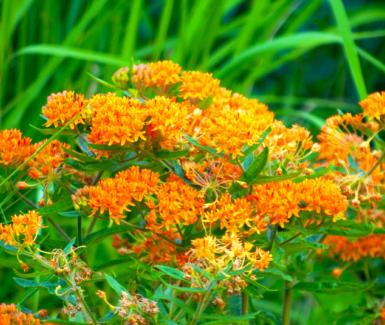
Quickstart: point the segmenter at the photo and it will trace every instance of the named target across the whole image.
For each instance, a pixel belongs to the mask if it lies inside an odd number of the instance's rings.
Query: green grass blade
[[[367,97],[367,92],[361,67],[359,59],[353,37],[348,17],[343,4],[341,0],[329,0],[330,4],[342,38],[344,51],[355,86],[360,99]]]
[[[46,55],[63,58],[70,58],[78,60],[82,60],[95,62],[117,66],[127,65],[128,61],[122,57],[112,55],[108,54],[100,53],[94,51],[86,50],[79,48],[75,48],[67,46],[55,45],[43,44],[34,45],[28,46],[19,50],[15,55],[17,56],[24,55],[29,55],[33,54]]]
[[[158,60],[160,57],[162,49],[164,49],[164,46],[167,35],[167,32],[171,21],[174,5],[174,0],[166,0],[164,6],[160,22],[160,24],[156,38],[154,49],[153,58],[153,60]]]
[[[139,22],[141,15],[140,13],[142,8],[142,0],[133,0],[132,3],[129,17],[127,27],[125,33],[125,38],[123,43],[122,54],[127,60],[131,60],[136,45],[137,37],[137,33]]]
[[[239,73],[240,66],[254,59],[262,53],[273,52],[287,49],[298,48],[312,48],[323,45],[327,45],[340,42],[341,41],[340,37],[334,34],[322,32],[304,32],[286,36],[278,37],[269,41],[261,43],[249,48],[236,57],[231,60],[221,68],[217,74],[217,77],[222,78],[230,74],[235,72]]]

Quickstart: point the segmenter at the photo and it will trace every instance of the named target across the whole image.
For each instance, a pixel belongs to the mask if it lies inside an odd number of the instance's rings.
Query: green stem
[[[249,310],[249,298],[247,293],[243,291],[242,294],[242,315],[248,314]]]
[[[285,281],[284,296],[283,306],[282,317],[282,325],[290,325],[290,316],[292,297],[292,286],[291,288],[292,283],[288,281]]]

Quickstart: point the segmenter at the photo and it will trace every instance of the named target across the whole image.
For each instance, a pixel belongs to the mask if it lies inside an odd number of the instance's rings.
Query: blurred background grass
[[[0,43],[0,103],[2,128],[18,127],[33,137],[29,124],[40,124],[39,112],[49,93],[70,89],[89,94],[107,90],[93,82],[87,72],[107,80],[114,70],[133,61],[148,61],[162,59],[173,59],[185,68],[209,71],[222,80],[223,85],[244,94],[258,98],[270,105],[277,115],[288,123],[303,122],[315,132],[322,125],[324,117],[333,114],[338,110],[357,110],[356,102],[368,92],[384,89],[385,55],[384,39],[385,33],[385,5],[383,1],[350,0],[343,2],[339,0],[257,0],[253,1],[231,0],[146,0],[93,0],[52,1],[48,0],[1,0]]]
[[[1,128],[19,127],[29,136],[38,137],[29,124],[40,125],[42,121],[39,116],[41,108],[50,93],[70,89],[90,95],[97,91],[109,91],[91,79],[88,73],[107,80],[117,68],[134,62],[171,59],[181,64],[184,68],[209,71],[222,80],[224,86],[265,102],[288,124],[301,123],[316,133],[324,122],[324,118],[340,111],[358,111],[357,101],[368,93],[385,89],[385,42],[385,4],[383,0],[329,0],[151,0],[66,0],[0,0],[0,110]],[[0,257],[0,301],[27,301],[29,308],[36,309],[40,298],[16,287],[12,279],[13,273],[1,266],[19,268],[15,259],[1,252]],[[300,324],[307,324],[326,316],[321,308],[299,313],[297,308],[292,318]],[[95,263],[102,258],[115,254],[108,242],[95,248],[91,248]],[[279,316],[280,310],[280,293],[275,293],[276,297],[269,301],[261,301],[262,307]],[[335,299],[333,306],[342,310],[349,307],[351,299]],[[331,297],[321,298],[317,304],[328,305]]]

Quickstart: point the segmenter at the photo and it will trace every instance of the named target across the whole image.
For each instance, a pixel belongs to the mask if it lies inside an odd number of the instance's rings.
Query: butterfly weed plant
[[[89,98],[69,90],[51,94],[41,111],[44,127],[31,126],[40,131],[47,139],[35,143],[15,128],[0,131],[1,202],[0,247],[17,261],[14,282],[28,293],[23,301],[0,304],[0,324],[289,324],[291,320],[302,324],[297,308],[307,304],[311,309],[320,294],[361,293],[355,309],[330,312],[329,319],[341,324],[385,322],[383,267],[385,258],[384,161],[385,93],[373,93],[360,102],[361,113],[338,115],[329,118],[317,137],[299,125],[287,126],[276,118],[266,105],[225,88],[209,73],[186,71],[170,60],[122,67],[114,73],[112,83],[102,82],[111,92],[96,94]],[[48,296],[52,296],[49,309],[31,309],[33,298],[36,306],[45,307]],[[96,247],[96,258],[92,257],[90,247]],[[269,309],[270,304],[278,306],[278,311]],[[107,244],[110,252],[101,256]],[[13,207],[14,201],[19,203],[17,212]]]

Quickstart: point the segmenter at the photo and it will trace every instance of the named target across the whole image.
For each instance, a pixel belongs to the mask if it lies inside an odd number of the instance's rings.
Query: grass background
[[[209,71],[222,80],[224,86],[267,103],[286,124],[298,123],[309,127],[315,135],[327,117],[340,111],[358,111],[357,101],[368,93],[385,89],[385,3],[381,0],[257,0],[253,1],[231,0],[92,0],[53,1],[49,0],[0,0],[0,114],[1,128],[20,128],[27,134],[38,139],[39,135],[29,125],[40,125],[42,121],[39,115],[49,93],[70,89],[90,95],[98,91],[109,91],[90,78],[88,72],[107,81],[117,68],[134,62],[171,59],[179,63],[186,69]],[[38,295],[28,297],[25,290],[15,288],[11,273],[4,266],[18,268],[15,259],[0,252],[0,302],[24,299],[30,308],[40,307]],[[293,319],[301,324],[322,322],[323,309],[300,304],[294,306]],[[323,307],[332,303],[336,310],[348,309],[353,297],[337,298],[318,296],[317,305]],[[274,293],[277,298],[271,297],[270,301],[260,301],[261,307],[279,315],[281,307],[280,293]],[[98,245],[98,257],[94,246],[89,248],[95,252],[94,265],[113,253],[109,244]]]

